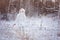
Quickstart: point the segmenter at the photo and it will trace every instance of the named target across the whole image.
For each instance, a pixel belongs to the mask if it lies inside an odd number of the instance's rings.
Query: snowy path
[[[12,22],[0,21],[1,25],[0,23],[0,40],[57,40],[57,31],[58,21],[57,16],[53,18],[51,17],[43,16],[40,18],[25,18],[25,17],[24,11],[22,14],[18,14],[16,20],[17,21]],[[23,13],[24,15],[22,15]],[[20,13],[21,13],[21,12],[20,11]],[[14,25],[13,26],[13,24],[14,24]]]

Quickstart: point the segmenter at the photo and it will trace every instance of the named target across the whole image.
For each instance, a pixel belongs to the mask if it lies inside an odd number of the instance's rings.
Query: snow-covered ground
[[[0,21],[0,40],[57,40],[57,30],[58,24],[58,20],[57,16],[54,17],[42,16],[40,18],[36,17],[33,17],[29,18],[25,16],[25,11],[22,7],[22,9],[20,9],[19,14],[17,16],[15,21]]]

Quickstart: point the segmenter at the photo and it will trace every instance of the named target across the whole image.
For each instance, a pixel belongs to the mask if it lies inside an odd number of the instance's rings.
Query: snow
[[[52,0],[52,2],[55,2],[55,0]]]
[[[25,10],[22,8],[21,8],[17,16],[15,21],[0,21],[0,26],[1,24],[0,29],[0,40],[57,40],[57,31],[58,21],[57,16],[53,17],[43,16],[40,18],[36,18],[38,17],[34,18],[34,17],[29,18],[25,16]]]

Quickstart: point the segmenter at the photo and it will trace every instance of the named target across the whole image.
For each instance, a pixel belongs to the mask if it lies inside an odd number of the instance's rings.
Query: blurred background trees
[[[8,19],[7,15],[8,16],[10,13],[15,20],[14,16],[15,18],[15,14],[16,16],[20,8],[24,8],[26,11],[26,16],[34,16],[32,15],[36,16],[39,16],[40,14],[44,14],[44,15],[52,13],[57,13],[59,9],[59,0],[0,0],[0,14],[4,17],[0,18],[1,19]]]

